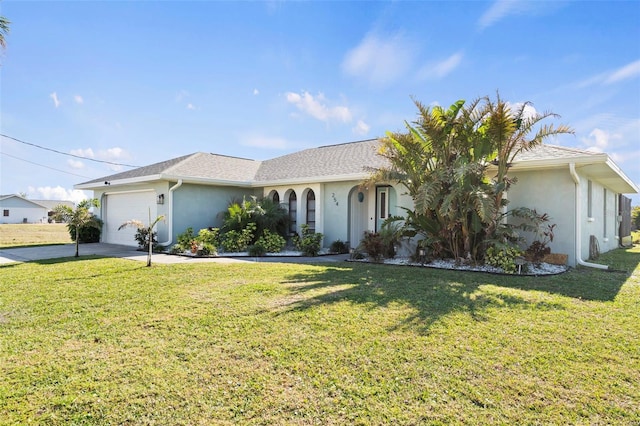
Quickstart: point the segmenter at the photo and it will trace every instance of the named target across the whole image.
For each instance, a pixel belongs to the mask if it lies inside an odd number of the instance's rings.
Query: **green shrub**
[[[503,248],[499,248],[492,246],[487,249],[485,256],[485,262],[489,265],[502,269],[506,273],[514,274],[517,270],[517,266],[515,262],[516,258],[522,256],[523,252],[519,248],[511,246],[506,246]]]
[[[255,223],[248,223],[245,228],[240,231],[235,230],[231,230],[225,233],[221,237],[221,244],[226,252],[242,252],[246,250],[253,240],[256,229],[257,228]]]
[[[204,244],[208,244],[214,247],[218,247],[220,244],[220,228],[206,228],[202,229],[198,232],[197,241]]]
[[[302,235],[294,235],[293,242],[297,250],[302,251],[303,255],[308,256],[317,256],[321,248],[321,242],[324,234],[319,233],[315,233],[309,229],[308,224],[302,224],[301,227]]]
[[[262,235],[256,242],[254,246],[261,247],[264,251],[264,253],[280,253],[286,244],[286,240],[280,235],[265,229]]]
[[[178,244],[184,248],[187,249],[190,247],[191,243],[196,237],[193,231],[193,227],[188,227],[185,232],[177,236],[177,244]]]
[[[264,256],[267,252],[264,246],[261,245],[257,243],[249,246],[247,250],[249,255],[252,256],[257,257]]]
[[[199,244],[196,254],[199,256],[217,256],[217,248],[213,244],[205,242],[203,242]]]
[[[80,228],[79,237],[79,243],[95,243],[100,241],[101,231],[103,222],[100,218],[93,216],[90,221],[90,224],[84,226]],[[71,239],[74,243],[76,239],[76,226],[70,223],[67,226]]]
[[[340,240],[336,240],[331,243],[329,250],[331,253],[344,254],[349,252],[349,249],[348,244]]]
[[[136,233],[134,237],[138,244],[138,247],[144,251],[148,251],[148,228],[137,228]],[[157,232],[154,231],[152,234],[152,251],[158,251],[159,247],[157,239]]]

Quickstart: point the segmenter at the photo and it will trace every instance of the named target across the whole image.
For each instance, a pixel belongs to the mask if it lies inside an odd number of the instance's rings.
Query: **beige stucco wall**
[[[507,195],[509,202],[508,209],[523,207],[534,209],[541,214],[547,213],[550,217],[549,223],[556,224],[554,240],[550,245],[552,252],[570,255],[568,261],[570,265],[575,265],[575,185],[567,169],[521,172],[512,173],[511,177],[517,177],[518,181],[510,190]],[[533,241],[535,236],[531,234],[523,234],[526,238],[526,247]]]

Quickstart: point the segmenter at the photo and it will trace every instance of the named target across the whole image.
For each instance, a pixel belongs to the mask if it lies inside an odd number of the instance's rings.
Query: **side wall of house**
[[[47,223],[48,219],[48,212],[46,208],[37,205],[27,200],[17,197],[10,197],[0,201],[0,223],[7,224],[30,223]]]
[[[255,190],[248,188],[213,186],[190,184],[184,184],[173,191],[173,243],[178,235],[186,231],[187,227],[192,227],[195,233],[204,228],[222,226],[223,222],[222,215],[231,201],[240,201],[245,197],[256,195],[261,195],[261,191],[257,194]]]
[[[581,247],[582,259],[588,260],[594,248],[603,253],[618,247],[620,242],[619,232],[618,207],[618,194],[598,182],[587,175],[581,175],[581,184],[582,216],[580,221],[581,227]],[[591,245],[594,236],[595,247]]]
[[[550,217],[549,224],[556,224],[553,242],[549,244],[552,252],[557,253],[567,254],[569,265],[575,266],[576,262],[575,255],[575,242],[576,238],[575,231],[575,185],[567,168],[553,170],[518,172],[512,173],[511,177],[517,177],[518,181],[510,190],[507,195],[509,202],[507,209],[512,209],[520,207],[525,207],[536,210],[540,214],[547,213]],[[534,234],[525,234],[526,242],[525,249],[535,238]],[[510,217],[509,221],[514,222]]]

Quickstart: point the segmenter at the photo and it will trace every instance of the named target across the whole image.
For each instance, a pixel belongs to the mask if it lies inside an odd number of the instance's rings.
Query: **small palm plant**
[[[89,226],[100,227],[99,222],[95,221],[93,214],[89,211],[91,207],[99,207],[99,200],[95,198],[84,200],[78,203],[75,209],[64,205],[58,205],[54,210],[54,218],[60,219],[67,223],[69,228],[75,228],[75,257],[79,257],[79,250],[80,232],[81,228]]]
[[[161,215],[157,217],[152,223],[151,218],[151,212],[149,208],[149,219],[148,226],[145,226],[142,221],[133,219],[126,222],[121,225],[118,229],[119,230],[123,229],[127,227],[135,227],[139,230],[145,233],[148,239],[147,241],[148,249],[147,263],[147,267],[151,266],[152,253],[153,247],[153,228],[161,221],[165,221],[165,215]]]

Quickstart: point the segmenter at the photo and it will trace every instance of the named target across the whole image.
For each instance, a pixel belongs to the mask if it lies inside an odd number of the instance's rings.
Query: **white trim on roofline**
[[[181,180],[185,183],[214,185],[221,186],[230,186],[252,188],[259,188],[267,186],[280,186],[311,183],[320,183],[346,181],[363,180],[367,178],[369,174],[363,173],[356,174],[334,175],[315,177],[309,177],[263,181],[240,181],[206,178],[180,176],[165,174],[157,174],[125,179],[107,181],[111,184],[109,186],[99,182],[88,184],[84,184],[74,185],[78,189],[99,189],[108,188],[112,185],[127,185],[147,183],[157,181],[176,181]]]
[[[354,181],[362,181],[369,177],[369,174],[363,173],[356,173],[354,174],[332,175],[316,177],[308,177],[289,179],[255,181],[252,186],[256,187],[279,186],[320,183]]]
[[[636,184],[629,178],[611,158],[607,153],[595,153],[589,155],[574,157],[567,157],[549,158],[537,160],[529,160],[515,161],[511,169],[512,172],[563,168],[570,164],[574,164],[575,167],[599,166],[604,167],[611,171],[612,176],[614,175],[621,180],[628,186],[627,190],[622,191],[619,193],[638,193],[640,190]],[[494,171],[498,168],[494,166],[490,166],[488,170]]]

